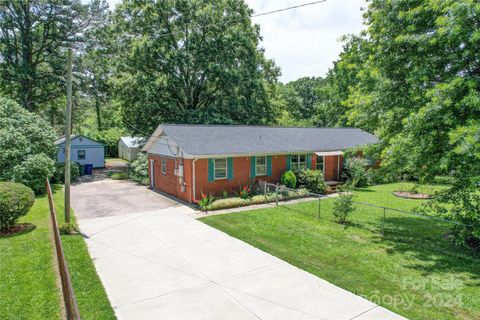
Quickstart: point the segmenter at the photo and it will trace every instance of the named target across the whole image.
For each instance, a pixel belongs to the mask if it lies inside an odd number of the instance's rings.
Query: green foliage
[[[59,226],[59,231],[61,235],[69,235],[78,233],[76,226],[72,223],[64,223]]]
[[[204,210],[208,210],[210,205],[214,202],[215,199],[212,194],[206,194],[202,193],[201,195],[201,199],[198,200],[197,203],[203,211]]]
[[[296,171],[297,182],[297,186],[301,188],[305,188],[313,193],[322,194],[326,192],[327,187],[324,181],[323,174],[320,170],[303,169],[297,172]]]
[[[56,183],[64,183],[65,181],[65,164],[63,163],[56,163],[55,165],[55,169],[53,177],[52,176],[52,181]],[[80,175],[80,166],[77,162],[71,161],[70,164],[70,177],[71,182],[76,180]]]
[[[294,172],[290,170],[285,172],[284,172],[281,177],[281,184],[285,185],[286,187],[294,189],[296,187],[297,183],[297,178]]]
[[[30,111],[38,111],[40,105],[54,103],[55,99],[65,95],[65,91],[66,47],[72,47],[71,43],[81,41],[84,24],[87,19],[92,20],[93,14],[88,16],[88,6],[81,1],[69,0],[61,1],[32,1],[28,2],[16,1],[2,1],[0,8],[0,57],[0,91],[20,103],[26,109]]]
[[[344,174],[347,179],[348,183],[351,184],[353,188],[358,187],[363,187],[367,186],[371,184],[371,170],[367,168],[367,161],[363,158],[352,156],[354,157],[349,157],[345,159],[345,163],[344,168],[345,172]]]
[[[122,180],[129,179],[129,174],[126,172],[113,172],[109,174],[110,178],[114,180]]]
[[[240,187],[239,194],[240,198],[244,199],[248,199],[251,194],[251,191],[249,186],[245,186],[241,188]]]
[[[230,197],[232,198],[220,199],[216,200],[206,206],[205,209],[209,211],[238,207],[245,206],[250,204],[250,202],[248,199],[244,199],[239,197]]]
[[[130,178],[135,181],[142,184],[147,185],[148,185],[148,157],[146,153],[142,152],[138,154],[137,159],[130,164],[129,170]]]
[[[333,204],[332,213],[335,218],[339,223],[344,224],[348,221],[349,216],[355,209],[353,202],[354,195],[352,191],[354,187],[345,186],[338,195],[335,199]]]
[[[126,133],[124,129],[116,127],[111,128],[94,132],[92,136],[93,139],[106,145],[106,155],[110,157],[118,157],[118,142],[121,137]]]
[[[455,224],[452,229],[453,240],[457,245],[467,247],[475,247],[480,250],[480,196],[478,186],[480,183],[480,179],[476,180],[477,185],[468,182],[464,180],[459,180],[450,188],[435,192],[433,199],[424,205],[421,211],[434,215],[453,220]]]
[[[18,183],[4,182],[0,182],[0,230],[3,231],[8,229],[14,226],[20,217],[26,215],[33,204],[35,200],[35,196],[33,190],[26,186]]]
[[[279,72],[272,61],[266,59],[263,52],[258,46],[260,39],[259,28],[250,22],[251,11],[244,1],[214,0],[195,0],[191,1],[124,1],[115,10],[113,28],[118,55],[114,58],[118,64],[113,80],[115,97],[122,103],[123,119],[139,132],[152,132],[159,123],[223,123],[261,124],[273,122],[274,114],[269,97],[268,90],[275,82]],[[208,25],[199,29],[200,25]]]
[[[47,123],[38,116],[23,109],[16,103],[10,100],[0,97],[0,180],[9,181],[15,180],[24,183],[29,186],[37,192],[44,189],[43,187],[45,178],[53,175],[53,160],[55,156],[55,147],[53,144],[55,137],[54,133]],[[38,160],[40,165],[33,163]],[[42,180],[41,187],[39,181]]]
[[[43,154],[30,155],[25,161],[20,164],[13,167],[12,172],[12,182],[22,183],[26,185],[32,189],[36,194],[43,194],[46,192],[45,179],[51,177],[55,169],[53,160]]]

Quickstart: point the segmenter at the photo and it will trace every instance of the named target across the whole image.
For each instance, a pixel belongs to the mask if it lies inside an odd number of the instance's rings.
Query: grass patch
[[[54,267],[54,256],[50,238],[48,202],[46,196],[39,196],[27,215],[19,219],[19,223],[32,223],[36,228],[21,233],[0,239],[0,318],[5,319],[61,319],[61,300]]]
[[[19,234],[0,239],[0,319],[61,319],[61,297],[55,273],[54,254],[51,239],[48,201],[46,196],[38,196],[28,214],[20,219],[18,223],[32,223],[35,227]],[[88,253],[84,240],[81,235],[62,236],[62,241],[82,319],[115,319],[114,313]],[[54,185],[54,196],[58,217],[58,224],[63,224],[63,194],[61,187]]]
[[[73,235],[61,235],[62,242],[79,309],[82,320],[91,319],[116,319],[113,309],[110,304],[102,284],[97,274],[93,263],[88,252],[86,244],[81,234]],[[59,225],[64,224],[64,196],[63,192],[55,192],[54,197]],[[73,222],[75,222],[74,214],[72,214]]]
[[[444,238],[450,226],[444,222],[406,214],[387,211],[384,238],[380,234],[383,210],[376,208],[357,205],[347,225],[335,223],[332,213],[333,199],[321,201],[321,218],[317,219],[318,202],[314,201],[292,205],[202,218],[203,222],[251,244],[309,272],[411,319],[480,319],[480,258],[459,252]],[[410,211],[421,204],[423,200],[401,199],[390,194],[399,187],[399,183],[375,186],[357,190],[354,201],[375,204]],[[437,190],[443,186],[431,186]]]

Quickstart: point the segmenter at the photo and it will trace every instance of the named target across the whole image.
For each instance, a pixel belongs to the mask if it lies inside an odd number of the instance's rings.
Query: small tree
[[[353,188],[357,187],[361,187],[370,185],[371,181],[371,176],[370,171],[367,167],[367,161],[363,158],[357,157],[353,156],[355,157],[350,157],[346,159],[345,164],[345,172],[344,176],[346,177],[348,182]]]
[[[281,177],[281,183],[287,187],[292,189],[296,187],[297,183],[297,180],[296,175],[292,172],[294,171],[289,170],[289,171],[284,172]]]
[[[353,188],[350,186],[346,186],[342,188],[342,189],[337,198],[335,199],[333,207],[333,214],[338,223],[345,224],[347,221],[348,217],[355,209],[353,202],[354,195],[352,191]]]
[[[26,186],[21,184],[8,182],[0,182],[0,231],[4,231],[14,226],[19,218],[27,213],[33,204],[35,199],[34,192]]]

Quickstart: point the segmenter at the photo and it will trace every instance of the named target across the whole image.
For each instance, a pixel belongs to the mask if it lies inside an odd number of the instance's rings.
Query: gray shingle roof
[[[59,145],[64,143],[65,141],[65,136],[63,136],[54,141],[54,145]],[[73,133],[70,137],[71,140],[75,139],[78,135],[74,134]]]
[[[160,125],[166,134],[188,155],[222,155],[275,153],[329,151],[336,150],[344,150],[378,142],[377,137],[360,129],[352,128],[315,128],[248,126],[224,125]]]

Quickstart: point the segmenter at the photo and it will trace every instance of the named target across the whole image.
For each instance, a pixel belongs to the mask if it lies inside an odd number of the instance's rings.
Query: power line
[[[304,7],[318,4],[326,2],[328,0],[317,0],[319,1],[315,1],[301,4],[269,11],[256,14],[250,16],[250,18],[254,18],[268,15],[287,11]],[[205,27],[221,25],[225,25],[232,22],[243,20],[243,18],[234,18],[236,19],[231,19],[224,22],[202,25],[196,25],[199,27]],[[160,38],[186,32],[183,30],[178,30],[180,31],[176,31],[159,35],[158,38]]]
[[[319,0],[321,1],[316,1],[302,4],[284,8],[270,11],[257,14],[250,16],[253,18],[261,16],[263,16],[275,13],[286,11],[299,8],[313,5],[325,2],[328,0]]]

